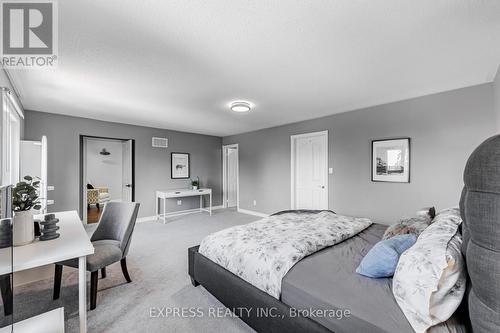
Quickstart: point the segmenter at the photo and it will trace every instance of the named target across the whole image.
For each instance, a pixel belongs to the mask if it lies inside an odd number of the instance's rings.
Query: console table
[[[172,199],[184,197],[200,196],[200,203],[199,212],[205,211],[212,215],[212,189],[208,188],[202,188],[195,190],[189,189],[167,190],[160,190],[156,191],[155,207],[155,211],[157,220],[162,219],[165,224],[167,217],[167,212],[166,208],[167,204],[167,199]],[[207,209],[203,205],[203,196],[209,196],[209,205]],[[164,201],[163,202],[163,212],[160,212],[160,200]],[[184,213],[187,211],[183,211],[179,212],[175,212],[170,214],[180,213]]]

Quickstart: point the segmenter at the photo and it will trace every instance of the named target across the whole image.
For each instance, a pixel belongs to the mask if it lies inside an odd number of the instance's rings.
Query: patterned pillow
[[[401,255],[393,280],[393,293],[398,304],[416,333],[422,333],[431,327],[447,320],[459,306],[465,293],[467,275],[463,258],[461,252],[462,237],[458,229],[462,221],[458,208],[443,210],[437,215],[432,224],[422,232],[415,245]]]
[[[410,218],[400,220],[399,222],[388,227],[383,236],[383,240],[389,239],[397,235],[412,234],[417,237],[432,223],[432,219],[430,215],[426,214],[427,215],[421,215]]]

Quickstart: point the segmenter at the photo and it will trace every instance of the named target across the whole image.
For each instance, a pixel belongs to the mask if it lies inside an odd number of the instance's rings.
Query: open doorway
[[[134,149],[135,143],[133,139],[125,139],[88,136],[80,135],[80,211],[82,219],[85,223],[98,223],[106,204],[111,201],[135,201],[134,172]]]
[[[239,151],[238,144],[232,144],[223,146],[223,204],[224,208],[230,208],[235,207],[239,209]]]

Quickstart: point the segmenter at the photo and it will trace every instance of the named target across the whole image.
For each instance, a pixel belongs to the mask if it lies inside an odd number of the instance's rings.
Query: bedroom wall
[[[329,165],[335,171],[329,178],[329,208],[343,214],[369,217],[380,223],[391,224],[401,217],[411,215],[421,207],[435,205],[438,209],[457,205],[462,187],[462,173],[467,159],[472,150],[485,139],[495,133],[495,117],[493,103],[493,84],[476,86],[330,116],[223,138],[223,144],[239,143],[240,169],[240,208],[265,213],[270,213],[290,208],[290,135],[325,130],[329,130]],[[371,139],[411,136],[412,142],[411,184],[375,183],[370,181]],[[253,206],[253,200],[257,200],[257,205]]]
[[[129,125],[41,112],[26,111],[25,128],[25,140],[38,140],[42,135],[46,135],[48,140],[48,183],[55,186],[55,192],[49,192],[49,198],[55,200],[55,204],[50,207],[50,211],[74,210],[79,208],[79,134],[97,136],[130,139],[135,139],[135,189],[136,201],[141,203],[139,217],[154,216],[154,191],[158,189],[165,189],[188,188],[189,180],[170,180],[170,152],[184,152],[191,153],[191,177],[199,176],[201,185],[213,188],[213,206],[221,205],[221,168],[221,149],[222,139],[218,137]],[[181,210],[199,207],[199,198],[182,198],[182,206],[177,206],[175,201],[169,202],[168,210]],[[169,149],[155,148],[151,147],[151,140],[153,136],[169,138]]]
[[[500,67],[499,67],[495,78],[493,82],[494,96],[494,103],[496,115],[497,133],[500,133]]]

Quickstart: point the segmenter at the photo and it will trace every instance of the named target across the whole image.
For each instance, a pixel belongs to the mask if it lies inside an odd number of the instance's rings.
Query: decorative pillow
[[[451,316],[460,305],[466,289],[466,272],[463,258],[460,250],[462,239],[458,229],[462,221],[458,208],[442,210],[435,218],[432,224],[422,232],[414,246],[401,255],[393,280],[393,293],[397,302],[416,333],[422,333],[432,326],[445,321]]]
[[[413,234],[417,237],[432,223],[432,219],[434,216],[430,213],[435,211],[433,207],[431,209],[427,210],[425,214],[416,216],[411,218],[402,219],[399,222],[388,227],[385,232],[382,239],[388,239],[393,237],[397,235],[409,234]]]
[[[401,254],[413,245],[414,245],[417,239],[415,235],[399,235],[389,239],[383,240],[374,245],[372,249],[365,256],[356,270],[357,273],[372,278],[392,277],[395,271]]]

